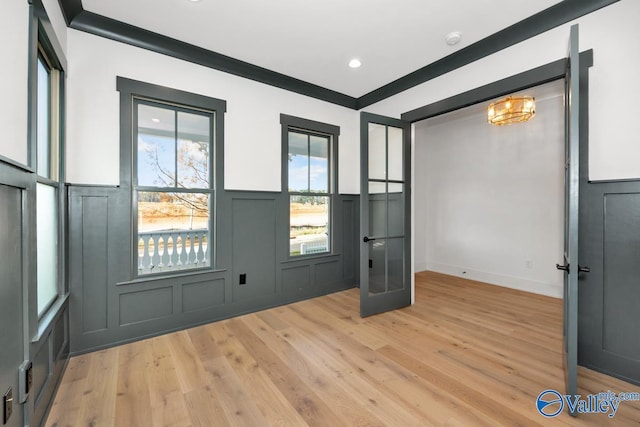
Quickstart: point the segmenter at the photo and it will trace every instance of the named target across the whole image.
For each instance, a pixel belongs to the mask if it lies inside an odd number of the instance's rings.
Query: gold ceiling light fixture
[[[488,123],[501,126],[519,122],[524,122],[529,120],[535,116],[535,98],[531,96],[514,97],[510,96],[506,98],[492,103],[488,107]]]

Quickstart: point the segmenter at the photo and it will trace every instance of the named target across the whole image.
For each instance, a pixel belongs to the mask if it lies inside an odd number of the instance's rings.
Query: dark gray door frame
[[[401,119],[413,123],[437,116],[519,91],[553,81],[564,79],[567,65],[567,59],[563,58],[552,62],[468,91],[406,112],[401,115]],[[591,49],[580,53],[581,72],[593,66],[593,50]],[[588,121],[581,120],[580,135],[588,135]],[[588,85],[580,86],[580,93],[581,97],[588,94]]]
[[[401,115],[402,119],[412,123],[440,115],[472,105],[556,80],[564,80],[569,84],[567,77],[569,59],[564,58],[547,64],[501,80],[407,112]],[[573,74],[572,78],[579,76],[573,87],[577,91],[579,118],[574,118],[572,126],[576,128],[571,130],[579,135],[577,149],[579,153],[579,173],[581,178],[588,177],[588,70],[593,64],[593,50],[588,50],[579,54],[577,61],[579,65]],[[571,323],[573,343],[567,356],[566,366],[568,395],[577,393],[578,330],[577,325],[578,311],[577,298],[573,298],[572,307],[573,320]],[[573,278],[577,277],[578,262],[576,250],[572,256],[571,267],[576,270]],[[578,230],[577,217],[572,222],[573,231],[577,236]],[[575,197],[575,217],[579,216],[578,198]],[[567,344],[566,316],[567,308],[565,305],[565,344]],[[573,40],[577,35],[577,26],[571,28]],[[575,191],[577,196],[577,183],[579,176],[570,177],[575,181]],[[577,280],[575,280],[574,295],[577,291]],[[567,294],[565,282],[565,302]]]

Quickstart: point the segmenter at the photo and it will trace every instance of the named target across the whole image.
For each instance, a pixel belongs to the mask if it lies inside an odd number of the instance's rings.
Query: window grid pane
[[[293,132],[289,132],[288,169],[288,188],[290,192],[309,192],[309,135]]]
[[[330,252],[329,229],[330,197],[323,195],[290,195],[290,255],[295,256]]]
[[[205,189],[213,188],[211,176],[211,166],[212,128],[213,114],[183,111],[178,107],[150,105],[137,101],[137,160],[136,181],[138,186],[162,188]]]
[[[175,111],[144,104],[139,104],[138,109],[137,167],[138,185],[162,187],[173,187],[175,183]]]
[[[202,193],[156,192],[139,191],[137,195],[138,228],[137,245],[138,271],[139,275],[206,267],[210,266],[211,255],[210,234],[211,207],[212,193]]]
[[[326,137],[310,136],[309,143],[309,191],[315,193],[328,193],[329,189],[329,139]]]
[[[36,208],[37,244],[37,309],[38,315],[40,317],[58,295],[58,214],[57,189],[54,187],[38,183],[36,187],[36,192],[37,204]]]
[[[36,123],[37,131],[36,135],[37,143],[37,171],[38,175],[51,179],[50,172],[51,148],[50,128],[51,108],[51,86],[50,71],[42,57],[38,56],[37,65],[37,110]]]
[[[211,135],[211,118],[207,116],[182,112],[178,112],[177,117],[178,128],[177,139],[177,186],[180,188],[201,188],[205,189],[210,187],[210,155],[209,150]]]
[[[137,137],[133,138],[137,145],[136,191],[137,235],[134,244],[134,250],[138,275],[143,275],[207,267],[211,266],[213,248],[211,232],[213,198],[214,194],[211,169],[213,145],[212,134],[214,113],[191,110],[187,108],[136,100]]]
[[[327,253],[331,252],[330,236],[331,188],[330,136],[321,135],[291,129],[287,134],[288,154],[288,176],[290,235],[290,256],[296,256]]]

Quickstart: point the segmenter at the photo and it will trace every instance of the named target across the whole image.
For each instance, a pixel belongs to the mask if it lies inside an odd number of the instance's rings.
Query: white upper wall
[[[26,0],[22,1],[3,1],[0,17],[0,37],[3,41],[0,51],[2,56],[11,59],[4,62],[2,66],[2,79],[0,79],[0,92],[4,98],[5,102],[0,103],[0,126],[2,133],[0,140],[0,155],[27,166],[28,160],[28,142],[27,138],[28,120],[28,84],[29,6]],[[57,0],[44,0],[45,9],[52,22],[56,37],[64,50],[66,46],[66,27]]]
[[[359,164],[358,114],[352,110],[149,51],[70,29],[68,35],[69,67],[68,80],[67,181],[71,183],[117,185],[119,180],[119,94],[116,90],[116,76],[137,80],[225,100],[228,104],[225,119],[225,188],[230,189],[265,191],[281,191],[281,137],[280,114],[283,113],[339,126],[341,131],[339,139],[339,192],[344,193],[359,193],[358,169],[352,166]]]
[[[635,44],[640,38],[640,2],[636,0],[623,0],[574,21],[580,25],[580,51],[594,49],[594,64],[589,73],[590,83],[589,87],[590,117],[589,127],[590,179],[595,180],[640,178],[640,145],[637,140],[640,133],[640,121],[635,116],[636,111],[635,98],[629,95],[640,93],[640,81],[637,77],[640,66],[640,51]],[[567,56],[569,23],[472,63],[366,108],[370,112],[397,117],[402,113],[551,62]]]
[[[28,55],[27,50],[28,44],[29,8],[26,1],[4,1],[0,15],[0,38],[3,42],[0,47],[1,56],[6,59],[2,66],[2,77],[0,81],[0,92],[4,98],[0,105],[0,127],[2,131],[0,139],[0,155],[6,157],[23,164],[27,164],[28,159],[27,140],[27,98],[28,82],[27,75]]]

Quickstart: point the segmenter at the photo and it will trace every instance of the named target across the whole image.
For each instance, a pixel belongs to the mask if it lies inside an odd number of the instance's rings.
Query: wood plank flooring
[[[614,418],[599,414],[584,414],[575,419],[564,412],[554,419],[545,419],[535,409],[536,396],[545,389],[563,390],[562,347],[562,301],[425,271],[416,275],[416,304],[411,307],[363,319],[359,317],[359,289],[355,289],[71,358],[47,421],[46,426],[332,426],[516,426],[535,425],[602,426],[640,426],[640,402],[623,402]],[[610,390],[617,393],[640,391],[639,387],[580,367],[579,385],[582,395]]]

